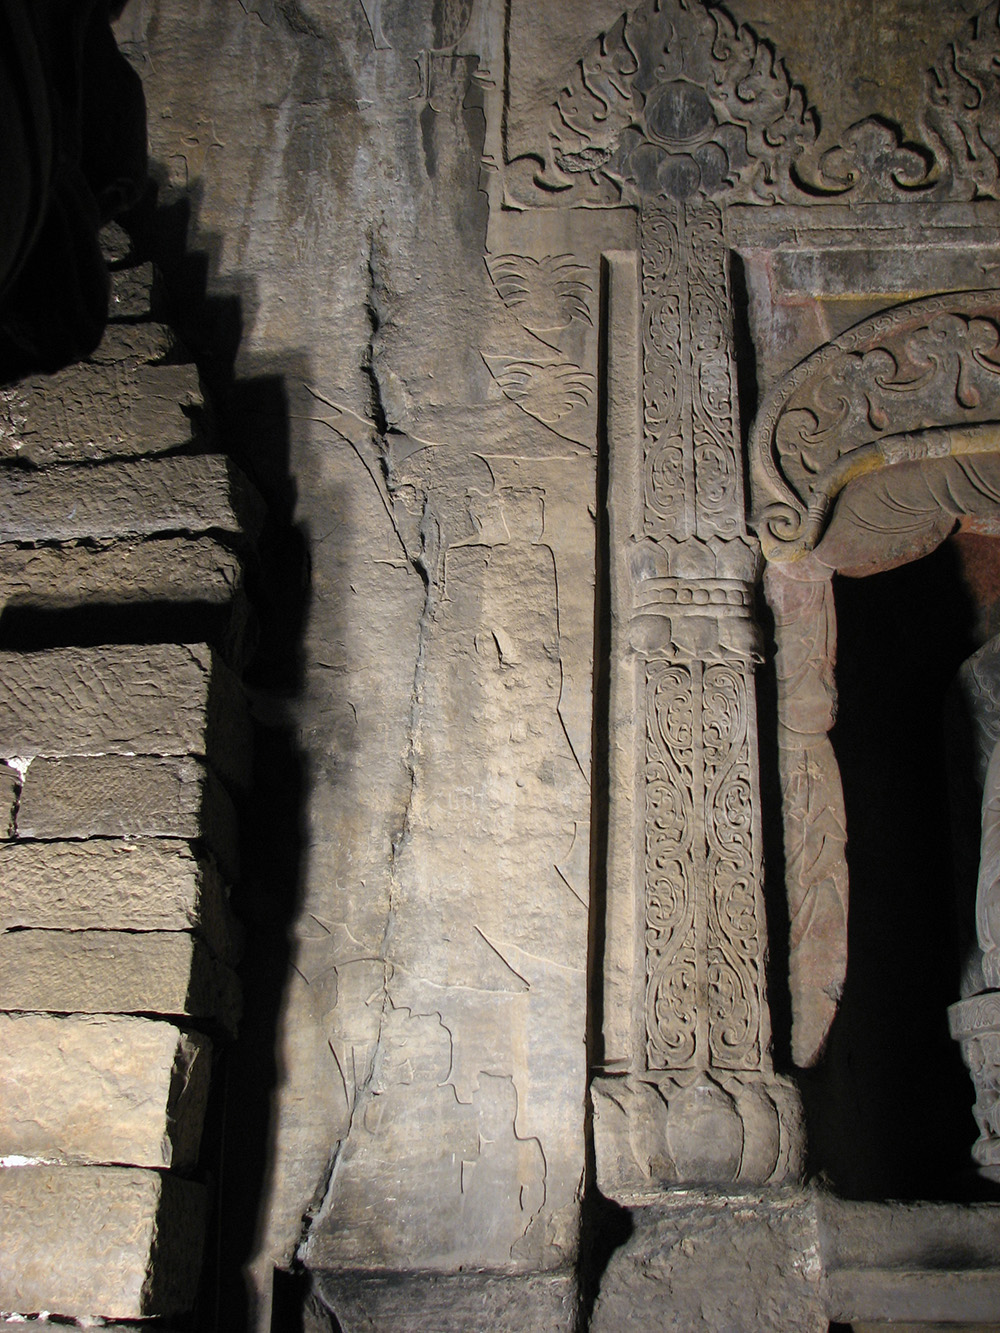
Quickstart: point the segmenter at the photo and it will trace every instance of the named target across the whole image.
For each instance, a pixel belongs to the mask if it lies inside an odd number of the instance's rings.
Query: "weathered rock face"
[[[266,5],[246,23],[211,4],[127,9],[117,30],[161,115],[151,147],[172,196],[200,176],[204,189],[189,241],[224,233],[222,268],[256,288],[254,332],[242,342],[237,373],[265,363],[288,367],[297,519],[310,534],[313,580],[299,730],[310,773],[303,879],[280,1044],[285,1077],[274,1104],[275,1159],[261,1222],[261,1282],[297,1253],[315,1268],[572,1270],[584,1168],[585,1050],[599,254],[632,228],[625,214],[593,232],[566,214],[530,230],[498,215],[490,225],[480,179],[485,127],[480,94],[484,14],[385,4],[374,17],[337,5],[307,12]],[[247,114],[267,121],[260,138],[243,133]]]
[[[276,811],[298,765],[304,804],[255,838],[291,847],[280,876],[251,859],[245,870],[257,959],[290,956],[278,1014],[253,1009],[230,1096],[243,1109],[269,1102],[264,1179],[230,1167],[220,1215],[257,1211],[252,1253],[240,1253],[255,1291],[246,1325],[266,1329],[275,1270],[313,1273],[310,1319],[349,1328],[572,1327],[585,1184],[635,1211],[634,1234],[609,1265],[593,1321],[606,1329],[654,1323],[669,1300],[674,1327],[821,1329],[828,1317],[896,1317],[907,1302],[829,1302],[813,1201],[794,1189],[805,1159],[799,1094],[772,1054],[764,859],[765,824],[785,865],[772,875],[793,1022],[777,1017],[778,1046],[802,1066],[821,1060],[847,969],[844,799],[830,733],[836,689],[832,571],[860,574],[919,551],[865,516],[947,494],[928,520],[936,540],[959,518],[996,530],[994,482],[952,453],[991,454],[1000,306],[983,278],[997,264],[996,4],[975,21],[928,3],[786,7],[742,0],[728,12],[690,0],[564,3],[133,0],[118,23],[119,40],[144,79],[161,204],[190,207],[189,248],[209,252],[211,295],[237,298],[243,323],[225,429],[234,452],[307,541],[313,574],[293,696],[290,752],[262,777]],[[5,656],[0,716],[4,819],[10,839],[47,841],[50,870],[30,912],[8,891],[7,1007],[158,1015],[230,1026],[234,1014],[206,854],[234,871],[233,814],[205,763],[244,765],[223,707],[227,677],[202,647],[131,645]],[[159,586],[227,605],[256,505],[225,458],[189,452],[200,420],[198,377],[167,362],[169,341],[150,320],[120,324],[92,364],[7,395],[0,431],[8,466],[0,511],[12,603],[56,604],[63,577],[141,601]],[[778,642],[775,715],[757,723],[762,564]],[[150,314],[153,270],[113,274],[117,319]],[[52,869],[74,864],[82,885],[107,876],[90,909],[62,907]],[[148,840],[126,886],[117,853],[69,848],[80,837]],[[278,377],[288,420],[265,421],[240,383]],[[3,857],[15,887],[38,879],[20,844]],[[211,352],[211,303],[188,332]],[[776,771],[770,807],[760,780],[761,755]],[[105,1316],[156,1314],[137,1300]]]

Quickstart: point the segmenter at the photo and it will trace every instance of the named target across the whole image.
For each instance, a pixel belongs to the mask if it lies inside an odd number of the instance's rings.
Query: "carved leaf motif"
[[[946,48],[928,77],[923,126],[931,144],[936,146],[942,179],[939,193],[955,199],[1000,198],[1000,178],[997,155],[1000,150],[1000,69],[997,58],[1000,47],[1000,0],[994,0],[968,23],[964,34]]]
[[[933,159],[929,151],[902,142],[898,129],[879,119],[873,117],[851,126],[844,133],[839,145],[823,154],[819,166],[819,184],[830,192],[849,197],[852,203],[877,202],[890,199],[902,193],[911,193],[926,186]]]
[[[507,253],[488,260],[488,269],[492,280],[506,307],[512,311],[523,327],[536,334],[554,331],[568,327],[574,319],[592,324],[588,301],[593,288],[586,280],[588,270],[567,253],[536,259],[530,256]]]
[[[750,449],[757,530],[773,551],[801,537],[807,510],[819,486],[842,457],[883,438],[1000,419],[1000,289],[956,294],[900,305],[863,322],[806,359],[772,390],[762,405],[751,432]],[[921,457],[917,440],[912,457]]]
[[[645,860],[646,905],[645,910],[647,1060],[651,1068],[685,1067],[695,1054],[697,993],[694,929],[694,843],[696,823],[692,804],[696,736],[695,684],[690,667],[674,665],[650,671],[647,681],[645,800],[646,851]]]
[[[484,358],[494,378],[506,396],[544,424],[553,425],[571,414],[576,408],[588,406],[593,399],[595,378],[574,363],[562,358],[544,360],[500,356],[485,354]]]
[[[848,127],[836,145],[814,160],[819,120],[769,44],[719,6],[692,0],[645,0],[591,45],[552,108],[545,138],[532,156],[511,164],[533,180],[533,202],[570,202],[602,206],[612,202],[711,199],[750,203],[843,201],[892,202],[918,195],[936,199],[1000,198],[1000,0],[992,0],[943,51],[929,74],[920,122],[923,142],[904,143],[899,127],[876,116]]]
[[[609,190],[624,200],[684,199],[726,197],[769,202],[799,193],[790,176],[791,164],[816,133],[814,119],[771,48],[718,7],[708,8],[697,0],[646,0],[595,41],[579,63],[553,106],[541,168],[534,172],[534,184],[543,191],[572,195],[580,202],[607,203]]]
[[[759,965],[760,944],[755,885],[750,768],[747,725],[747,680],[742,670],[728,664],[711,664],[704,669],[704,738],[706,805],[706,837],[709,889],[709,1047],[714,1065],[724,1068],[753,1068],[759,1063],[760,991]]]

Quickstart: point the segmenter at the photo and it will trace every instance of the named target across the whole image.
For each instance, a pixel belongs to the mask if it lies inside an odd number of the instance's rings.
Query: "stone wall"
[[[250,743],[245,701],[235,672],[246,658],[248,617],[243,591],[243,562],[262,515],[253,490],[212,447],[197,371],[168,327],[154,318],[153,269],[135,262],[125,232],[105,231],[113,292],[108,329],[92,358],[51,376],[22,380],[1,391],[0,560],[2,567],[0,745],[5,810],[0,845],[0,1084],[0,1231],[4,1236],[0,1309],[26,1315],[123,1319],[182,1314],[194,1307],[210,1205],[212,1161],[199,1155],[213,1070],[239,1022],[240,990],[234,970],[241,938],[228,899],[239,878],[236,794],[249,777]],[[215,645],[189,641],[207,629]]]
[[[939,1141],[914,1112],[905,1208],[883,1203],[895,1081],[948,1085],[947,981],[941,920],[913,910],[888,974],[903,988],[891,1007],[856,999],[879,968],[878,947],[849,951],[848,903],[857,886],[905,912],[905,885],[854,872],[858,801],[837,739],[836,586],[927,552],[957,525],[995,533],[994,441],[1000,307],[993,282],[1000,187],[997,5],[837,4],[566,3],[130,0],[116,35],[146,89],[156,204],[132,222],[178,292],[187,337],[217,397],[225,457],[187,440],[199,388],[179,357],[150,367],[158,333],[143,319],[114,326],[96,361],[8,391],[10,550],[0,550],[4,588],[70,582],[83,598],[231,605],[248,520],[238,463],[286,524],[275,547],[308,551],[308,588],[289,559],[250,675],[259,741],[238,872],[227,840],[240,751],[230,734],[215,748],[217,659],[142,639],[143,663],[81,640],[46,652],[11,618],[11,829],[90,884],[80,848],[142,847],[141,885],[174,878],[129,948],[174,933],[224,1036],[229,1011],[206,977],[227,961],[219,881],[197,861],[209,849],[244,906],[246,1016],[231,1065],[220,1171],[216,1325],[237,1328],[531,1328],[824,1329],[833,1321],[986,1320],[998,1306],[994,1205],[968,1201],[989,1186],[922,1168]],[[51,953],[71,931],[100,951],[114,926],[22,855],[16,869],[50,923],[24,918],[19,892],[5,944],[46,949],[31,975],[58,989]],[[189,695],[148,716],[138,681],[152,674]],[[197,1019],[189,992],[163,1009],[122,1003],[123,1013]],[[217,642],[239,655],[245,630],[237,608]],[[989,1152],[991,1067],[976,1070]],[[94,730],[122,681],[122,718]],[[945,1208],[920,1202],[933,1186],[964,1201]],[[9,1009],[58,1010],[41,990]],[[921,514],[918,537],[883,516]],[[124,310],[142,273],[116,279]],[[151,985],[168,950],[139,970]],[[45,740],[17,739],[35,717]]]

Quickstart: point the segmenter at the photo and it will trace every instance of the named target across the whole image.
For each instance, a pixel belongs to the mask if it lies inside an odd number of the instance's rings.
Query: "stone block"
[[[263,503],[248,481],[232,463],[220,455],[201,454],[87,465],[67,464],[37,472],[19,468],[0,468],[0,541],[21,543],[74,541],[183,532],[194,536],[211,532],[255,536],[262,520]]]
[[[13,837],[20,784],[20,775],[15,769],[5,764],[0,763],[0,837]]]
[[[111,283],[109,302],[109,320],[139,319],[152,313],[154,299],[155,270],[151,262],[112,271],[110,275]]]
[[[0,1085],[5,1090],[0,1103],[0,1158],[21,1157],[51,1162],[120,1164],[158,1168],[191,1168],[197,1159],[209,1085],[212,1045],[204,1035],[183,1033],[169,1023],[128,1016],[57,1016],[42,1014],[0,1014]]]
[[[21,1012],[150,1014],[218,1023],[227,1032],[235,1031],[239,1010],[239,989],[235,976],[227,966],[214,958],[205,944],[188,932],[156,932],[74,931],[29,929],[0,934],[0,1010]]]
[[[196,539],[172,538],[146,541],[128,540],[97,548],[81,546],[59,547],[0,547],[0,599],[9,607],[29,606],[44,609],[64,609],[88,603],[116,604],[154,601],[230,603],[241,588],[242,564],[239,557],[214,539],[205,537]]]
[[[248,659],[254,645],[255,622],[243,586],[243,564],[238,554],[210,537],[118,541],[98,548],[87,545],[26,547],[0,546],[0,637],[5,648],[36,647],[45,642],[82,644],[110,640],[174,640],[196,637],[217,645],[227,661],[239,665]]]
[[[205,1194],[202,1185],[157,1171],[118,1167],[37,1166],[8,1167],[0,1171],[0,1232],[3,1257],[0,1267],[0,1308],[10,1312],[131,1319],[179,1313],[191,1308],[197,1284],[204,1236]]]
[[[101,227],[99,235],[99,241],[102,255],[105,261],[109,266],[122,265],[132,253],[132,239],[122,226],[115,222],[110,222]]]
[[[61,1321],[57,1322],[47,1319],[33,1319],[29,1322],[19,1316],[8,1318],[0,1317],[0,1330],[10,1330],[19,1333],[51,1333],[56,1330],[60,1333],[66,1333],[67,1325]],[[137,1333],[136,1324],[109,1323],[104,1320],[100,1326],[102,1333]],[[158,1321],[155,1325],[155,1333],[179,1333],[177,1326],[168,1326]],[[949,1333],[957,1333],[954,1329]]]
[[[0,391],[0,461],[18,460],[36,467],[114,457],[124,458],[164,452],[189,442],[197,427],[197,410],[204,406],[197,370],[190,363],[154,366],[121,361],[113,363],[76,363],[53,374],[27,378]]]
[[[571,1333],[578,1325],[578,1290],[573,1272],[555,1272],[519,1274],[480,1272],[441,1274],[397,1272],[378,1274],[368,1272],[318,1273],[314,1279],[318,1301],[337,1317],[336,1327],[368,1333],[419,1333],[432,1329],[437,1333],[462,1333],[477,1328],[495,1333],[521,1333],[525,1330],[545,1330],[549,1333]]]
[[[229,962],[235,957],[238,932],[230,914],[225,887],[212,859],[197,854],[187,842],[154,838],[126,841],[101,837],[82,841],[14,843],[0,846],[0,930],[34,928],[71,930],[193,931],[203,937],[216,955]]]
[[[829,1327],[814,1208],[809,1194],[778,1190],[763,1194],[726,1195],[685,1190],[667,1205],[639,1207],[631,1212],[632,1232],[613,1253],[603,1276],[591,1323],[594,1333],[617,1333],[624,1329],[649,1328],[668,1333],[754,1329],[758,1333],[826,1333]]]
[[[199,839],[215,854],[231,879],[238,878],[237,818],[232,800],[212,770],[199,760],[183,757],[116,756],[33,759],[26,770],[14,831],[18,839],[136,838],[147,837]]]
[[[0,653],[0,678],[5,682],[0,701],[0,758],[88,755],[207,755],[223,774],[237,781],[247,781],[250,758],[249,731],[242,691],[235,677],[206,645],[155,644],[57,648],[38,653]]]
[[[180,344],[176,334],[168,325],[151,320],[134,324],[109,324],[97,348],[90,354],[89,361],[93,364],[111,364],[126,362],[135,365],[146,364],[162,360],[168,357],[177,360],[184,359],[179,355]]]

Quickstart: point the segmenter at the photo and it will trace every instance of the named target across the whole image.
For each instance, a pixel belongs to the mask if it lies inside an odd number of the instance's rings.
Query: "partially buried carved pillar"
[[[603,1194],[634,1203],[679,1184],[763,1184],[794,1179],[801,1163],[801,1124],[795,1088],[773,1072],[764,970],[766,938],[763,898],[754,670],[761,656],[753,611],[760,552],[747,532],[731,326],[728,260],[718,206],[663,203],[642,210],[641,275],[632,255],[610,255],[607,261],[608,379],[607,412],[611,578],[611,646],[608,868],[603,981],[601,1074],[592,1081],[597,1182]]]

